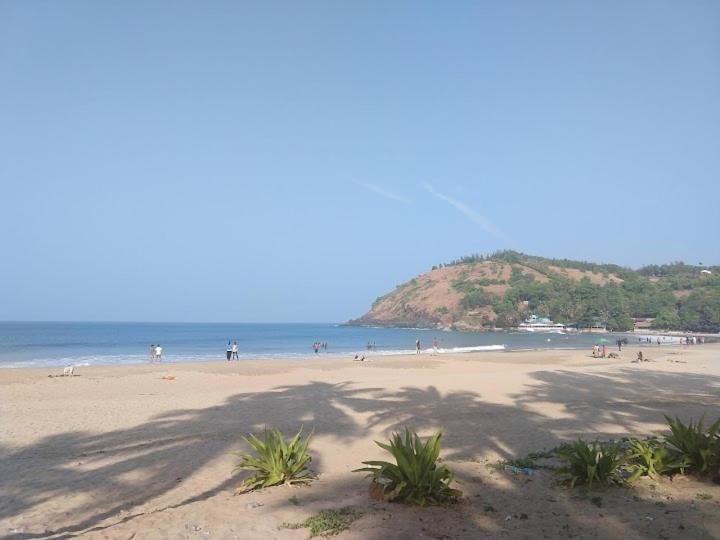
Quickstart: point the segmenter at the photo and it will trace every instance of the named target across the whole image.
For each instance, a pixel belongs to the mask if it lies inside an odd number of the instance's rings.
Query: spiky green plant
[[[558,473],[564,475],[563,481],[569,484],[571,488],[578,484],[584,484],[591,488],[595,484],[608,485],[625,483],[622,474],[622,468],[627,460],[618,443],[601,444],[597,441],[589,442],[579,440],[570,445],[564,445],[556,451],[556,455],[567,463],[558,469]]]
[[[640,476],[646,475],[655,476],[663,474],[673,473],[673,471],[682,470],[688,466],[688,462],[685,458],[673,454],[666,446],[663,441],[656,439],[629,439],[628,453],[629,463],[634,470],[634,474],[630,477],[630,481],[633,481]]]
[[[376,486],[383,500],[403,502],[424,506],[454,502],[462,495],[462,491],[449,487],[454,480],[453,472],[445,465],[437,463],[440,451],[441,432],[437,432],[424,443],[417,434],[406,429],[404,438],[398,433],[393,434],[388,445],[375,441],[379,446],[390,453],[395,459],[396,463],[381,461],[366,461],[362,463],[367,466],[353,472],[366,472]]]
[[[666,445],[671,454],[677,458],[686,461],[686,468],[701,475],[716,471],[720,464],[720,418],[705,431],[703,416],[696,422],[690,420],[686,426],[677,416],[673,419],[666,415],[665,417],[672,433],[666,437]]]
[[[236,452],[232,454],[242,458],[234,470],[239,471],[252,471],[254,474],[244,479],[237,490],[243,492],[283,484],[298,484],[309,483],[313,477],[313,473],[306,468],[311,461],[311,456],[307,453],[307,449],[311,435],[302,440],[302,429],[287,443],[283,432],[276,428],[265,432],[262,440],[252,434],[242,439],[255,451],[256,455],[244,452]]]

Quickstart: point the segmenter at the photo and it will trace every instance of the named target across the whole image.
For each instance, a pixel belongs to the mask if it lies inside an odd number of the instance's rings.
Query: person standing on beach
[[[149,350],[149,360],[151,363],[154,362],[155,358],[155,345],[153,344],[151,344]]]
[[[239,349],[237,341],[234,341],[232,345],[231,352],[232,352],[231,357],[233,359],[239,359],[238,354],[238,349]]]
[[[231,342],[229,339],[226,349],[226,360],[229,361],[231,360],[232,356],[232,347]]]
[[[420,354],[421,348],[421,343],[419,338],[417,338],[415,343],[416,347],[416,354]]]
[[[159,363],[162,359],[162,348],[160,344],[159,344],[155,346],[155,358]]]

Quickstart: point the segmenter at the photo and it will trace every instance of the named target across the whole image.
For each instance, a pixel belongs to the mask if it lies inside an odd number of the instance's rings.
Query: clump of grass
[[[251,434],[247,438],[243,437],[247,444],[254,450],[255,454],[240,452],[233,453],[241,458],[241,462],[236,466],[234,470],[251,471],[255,474],[242,481],[238,491],[243,492],[283,484],[298,484],[309,483],[313,477],[312,472],[308,470],[307,465],[311,462],[311,458],[307,451],[310,435],[302,441],[302,428],[290,441],[286,441],[284,434],[278,429],[266,431],[262,440]]]
[[[681,460],[687,465],[681,469],[683,473],[685,468],[699,475],[704,475],[717,470],[720,466],[720,418],[705,431],[703,423],[703,417],[696,423],[690,420],[686,426],[679,418],[672,418],[665,416],[670,428],[671,434],[665,438],[665,445],[668,450],[676,459]]]
[[[708,500],[712,500],[713,498],[714,497],[710,494],[700,492],[696,494],[696,498],[699,500],[707,501]]]
[[[503,466],[510,466],[520,468],[534,468],[536,462],[528,456],[521,457],[505,460],[501,460],[500,465]]]
[[[376,443],[382,448],[390,453],[395,459],[395,463],[383,461],[366,461],[362,463],[367,466],[353,472],[366,472],[373,482],[372,486],[382,499],[389,502],[398,501],[422,506],[455,502],[462,496],[462,492],[449,486],[454,482],[454,475],[446,465],[438,463],[439,459],[441,432],[436,433],[423,443],[417,434],[406,429],[404,438],[395,432],[389,444]]]
[[[321,510],[317,515],[309,517],[305,521],[296,523],[287,523],[283,525],[284,528],[293,529],[310,528],[310,538],[319,536],[324,537],[334,536],[350,528],[350,525],[362,515],[359,511],[351,507],[341,507],[343,508]]]
[[[580,439],[573,444],[562,448],[556,451],[556,455],[567,463],[557,471],[565,476],[563,481],[573,487],[577,484],[582,484],[592,488],[594,484],[607,485],[621,484],[625,483],[622,473],[622,468],[627,460],[618,443],[610,443],[602,444],[596,441],[589,443]]]
[[[572,444],[564,444],[554,450],[554,455],[565,461],[565,465],[557,470],[565,476],[564,481],[573,487],[577,484],[584,484],[591,488],[595,484],[609,485],[633,482],[637,477],[690,472],[702,476],[717,474],[720,480],[720,418],[706,429],[702,417],[695,423],[692,419],[685,425],[679,418],[666,417],[671,433],[665,437],[652,437],[644,439],[623,439],[622,444],[615,442],[601,443],[597,441],[590,443],[580,440]],[[527,458],[505,462],[509,464],[529,463],[543,454],[529,454]]]
[[[634,470],[631,480],[643,475],[654,476],[671,473],[678,470],[682,470],[688,466],[688,462],[686,458],[673,454],[662,441],[654,438],[647,439],[630,439],[628,450],[629,463]]]
[[[499,470],[502,470],[505,466],[509,466],[518,468],[529,469],[553,468],[545,464],[539,464],[537,460],[549,459],[555,456],[556,451],[560,449],[560,447],[549,450],[545,450],[538,452],[532,452],[524,456],[507,459],[502,459],[494,463],[489,464],[488,467]]]

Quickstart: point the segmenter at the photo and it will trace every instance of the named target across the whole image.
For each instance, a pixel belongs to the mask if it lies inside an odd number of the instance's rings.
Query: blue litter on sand
[[[511,472],[514,474],[521,474],[531,476],[538,474],[538,471],[527,467],[523,468],[513,466],[505,465],[504,470]]]

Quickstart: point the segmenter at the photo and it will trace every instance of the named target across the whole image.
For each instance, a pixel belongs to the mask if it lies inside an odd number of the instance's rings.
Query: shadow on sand
[[[322,382],[280,387],[268,392],[237,394],[220,406],[169,412],[135,427],[98,434],[71,432],[51,436],[19,449],[0,449],[1,522],[26,523],[25,531],[0,530],[0,534],[15,539],[72,537],[84,532],[104,530],[142,515],[138,508],[161,497],[165,508],[177,508],[231,491],[239,479],[231,476],[186,496],[171,493],[193,473],[223,455],[242,447],[241,434],[261,431],[266,424],[292,433],[301,425],[312,426],[317,436],[332,436],[342,445],[409,427],[425,433],[441,427],[444,432],[444,459],[460,464],[493,454],[510,457],[545,448],[579,436],[602,439],[641,432],[639,425],[651,423],[663,424],[663,413],[685,417],[716,416],[720,410],[720,378],[690,374],[671,374],[623,368],[609,375],[588,374],[566,371],[538,372],[513,404],[489,403],[473,392],[440,393],[435,387],[408,387],[397,391]],[[471,538],[493,534],[476,515],[482,513],[481,503],[499,495],[520,501],[530,492],[515,482],[503,487],[475,482],[471,473],[463,479],[468,500],[454,509],[415,510],[393,504],[397,537],[403,529],[403,519],[417,521],[419,515],[427,516],[429,536]],[[364,495],[367,485],[359,476],[311,488],[332,507],[349,493]],[[38,530],[32,521],[43,515],[45,503],[57,497],[67,498],[75,509],[66,515],[52,516],[46,530]],[[657,536],[662,524],[648,530],[648,524],[624,520],[628,537]],[[572,508],[561,509],[548,503],[547,512],[564,512],[569,530],[587,530],[587,522],[574,516]],[[685,538],[711,537],[701,526],[684,523]],[[363,538],[394,537],[392,530],[368,527]],[[367,511],[381,515],[387,506],[367,501]],[[537,404],[553,404],[556,415],[540,414]],[[595,396],[601,387],[606,402],[597,407]],[[594,523],[596,534],[603,538],[603,524]],[[359,424],[351,413],[360,413],[367,420]],[[438,517],[439,531],[432,529],[433,516]],[[322,460],[314,460],[315,470],[323,470]],[[668,501],[668,512],[681,512]],[[86,495],[94,502],[88,505]]]

